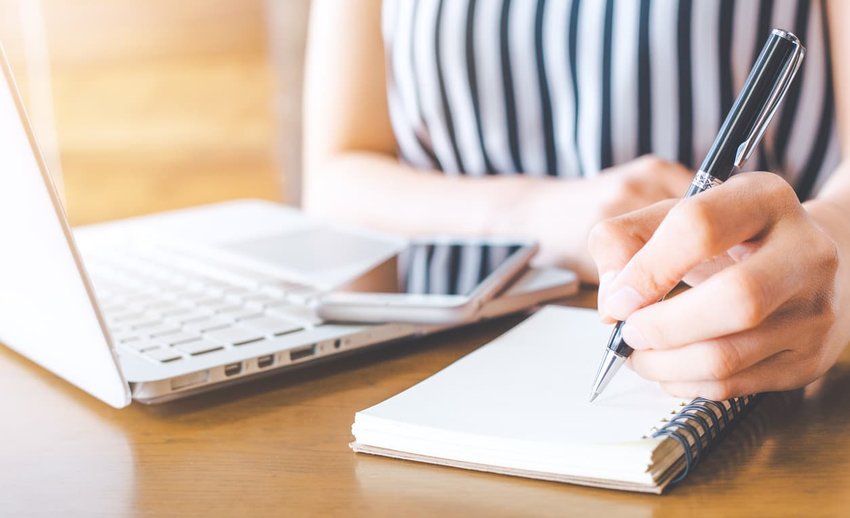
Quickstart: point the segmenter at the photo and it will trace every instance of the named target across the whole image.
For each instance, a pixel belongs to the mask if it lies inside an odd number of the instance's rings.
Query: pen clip
[[[736,153],[734,165],[740,168],[750,157],[761,140],[771,120],[793,81],[805,54],[805,49],[798,38],[792,33],[775,28],[771,33],[793,42],[794,47],[790,58],[784,67],[777,82],[771,92],[754,125],[751,133],[739,146]]]

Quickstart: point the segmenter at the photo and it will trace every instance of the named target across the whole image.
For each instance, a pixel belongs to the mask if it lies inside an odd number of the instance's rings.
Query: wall
[[[300,126],[298,98],[274,93],[300,84],[301,55],[289,56],[293,52],[302,52],[307,1],[299,0],[231,0],[41,0],[49,58],[56,131],[69,216],[77,224],[238,197],[285,198],[286,189],[275,160],[285,143],[293,143],[285,153],[298,152],[297,135],[291,133]],[[20,25],[19,8],[32,0],[0,0],[0,31],[30,105],[39,99],[38,91],[27,82],[39,74],[21,65],[28,24]],[[297,156],[286,155],[281,162],[297,168]],[[270,41],[283,48],[270,51]],[[281,127],[288,128],[288,135],[278,135]],[[281,98],[287,106],[274,106]]]

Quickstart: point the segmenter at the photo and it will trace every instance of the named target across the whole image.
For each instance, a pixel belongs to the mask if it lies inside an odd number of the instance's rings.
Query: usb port
[[[274,355],[266,355],[257,358],[257,364],[258,368],[266,368],[274,364]]]
[[[294,362],[311,356],[315,355],[316,351],[316,344],[298,349],[291,350],[289,354],[290,356],[290,360]]]
[[[209,379],[209,370],[203,370],[203,371],[191,373],[174,378],[171,381],[171,386],[172,390],[179,390],[204,383],[206,383]]]
[[[230,364],[225,366],[224,369],[225,376],[230,377],[240,374],[242,370],[242,363],[240,362],[238,363]]]

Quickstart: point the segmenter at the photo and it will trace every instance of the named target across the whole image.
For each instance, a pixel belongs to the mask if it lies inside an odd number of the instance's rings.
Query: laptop
[[[4,53],[0,105],[0,237],[4,250],[0,257],[0,342],[107,404],[120,408],[135,400],[145,403],[161,403],[267,374],[276,373],[364,348],[444,330],[445,326],[388,323],[371,325],[323,322],[312,308],[316,295],[352,280],[405,247],[404,239],[356,228],[327,224],[286,206],[258,200],[239,200],[71,229],[37,147]],[[574,293],[579,285],[572,271],[528,269],[504,294],[484,306],[474,320],[504,315]]]

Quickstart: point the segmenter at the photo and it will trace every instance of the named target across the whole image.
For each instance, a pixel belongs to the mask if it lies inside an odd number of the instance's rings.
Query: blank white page
[[[590,388],[613,326],[599,322],[596,311],[554,306],[548,306],[505,334],[408,390],[357,414],[353,433],[358,437],[358,427],[364,432],[381,429],[387,433],[413,433],[427,440],[456,442],[458,437],[496,444],[503,440],[541,446],[567,447],[632,442],[640,439],[681,404],[681,400],[667,395],[654,383],[643,380],[628,368],[622,368],[603,394],[592,404],[588,403]]]

